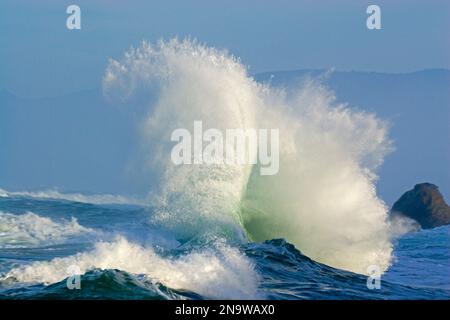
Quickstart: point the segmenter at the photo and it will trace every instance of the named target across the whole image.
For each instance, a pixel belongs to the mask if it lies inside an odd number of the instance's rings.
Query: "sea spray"
[[[368,265],[378,265],[382,271],[388,269],[392,249],[387,222],[387,209],[383,202],[377,198],[375,187],[376,176],[374,171],[382,162],[383,157],[391,148],[386,136],[386,125],[372,114],[350,109],[346,106],[336,104],[333,95],[314,81],[306,81],[293,96],[279,95],[279,100],[270,106],[281,111],[277,118],[273,116],[266,118],[280,122],[280,137],[290,137],[286,140],[280,139],[280,172],[273,176],[262,176],[254,172],[250,177],[241,207],[246,228],[254,241],[258,241],[282,237],[295,244],[303,253],[317,261],[339,268],[365,274]],[[276,101],[272,95],[271,101]]]
[[[251,165],[230,164],[206,165],[175,165],[171,160],[171,151],[175,144],[170,138],[173,131],[178,128],[184,128],[191,132],[194,132],[194,121],[200,119],[205,127],[211,127],[223,131],[230,128],[240,128],[244,129],[257,128],[255,121],[256,110],[259,103],[257,84],[247,77],[245,68],[235,59],[222,52],[187,41],[181,42],[173,40],[166,43],[162,41],[155,47],[145,43],[138,49],[130,50],[123,62],[112,61],[107,70],[104,80],[105,93],[122,91],[128,96],[133,93],[148,96],[147,89],[156,97],[141,128],[143,143],[142,161],[148,173],[145,177],[152,191],[152,203],[157,212],[151,217],[152,223],[164,225],[168,229],[174,231],[180,239],[188,239],[202,232],[220,232],[231,238],[244,240],[244,232],[240,226],[239,207],[242,194],[245,189],[251,169]]]
[[[132,96],[149,110],[141,125],[142,145],[141,162],[149,174],[142,177],[147,180],[156,212],[151,217],[151,222],[169,229],[181,239],[188,239],[206,232],[220,232],[240,241],[245,241],[245,235],[257,241],[279,237],[286,238],[311,258],[332,266],[365,274],[368,266],[377,265],[384,271],[389,266],[392,248],[386,219],[387,209],[375,193],[376,170],[391,147],[385,123],[372,114],[359,111],[336,103],[333,94],[314,81],[307,81],[291,96],[255,82],[240,61],[227,53],[190,40],[180,41],[175,39],[167,42],[161,41],[154,45],[143,43],[140,48],[130,50],[122,61],[111,60],[106,72],[103,85],[107,95]],[[169,140],[171,132],[180,127],[192,130],[194,120],[201,120],[206,126],[225,130],[231,128],[253,129],[280,128],[280,166],[278,174],[271,176],[257,175],[257,165],[174,165],[170,158],[173,142]],[[153,99],[148,102],[149,91]]]

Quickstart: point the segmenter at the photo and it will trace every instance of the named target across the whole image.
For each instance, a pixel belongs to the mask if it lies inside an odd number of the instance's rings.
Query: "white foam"
[[[94,268],[107,269],[118,269],[134,274],[144,275],[171,288],[188,290],[198,293],[205,297],[216,299],[248,299],[260,297],[258,291],[258,275],[254,269],[252,263],[237,249],[219,243],[215,247],[194,252],[175,258],[165,258],[158,255],[150,248],[145,248],[130,242],[121,237],[113,242],[99,242],[93,251],[87,252],[64,258],[56,258],[50,261],[40,262],[35,262],[30,265],[13,269],[0,279],[0,281],[13,280],[25,283],[39,283],[52,284],[63,280],[68,277],[67,271],[70,266],[77,266],[82,274]]]
[[[7,191],[4,190],[0,188],[0,197],[4,197],[4,198],[8,197],[8,195]]]
[[[64,220],[56,222],[46,217],[42,217],[32,212],[19,215],[8,213],[0,212],[0,247],[31,247],[46,244],[44,245],[59,243],[70,237],[85,234],[91,234],[95,231],[78,224],[77,220],[73,217],[70,221]]]

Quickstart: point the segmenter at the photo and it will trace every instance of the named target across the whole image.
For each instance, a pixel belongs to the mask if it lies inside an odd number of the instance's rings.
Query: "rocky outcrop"
[[[446,203],[437,186],[429,183],[416,184],[413,190],[408,191],[402,195],[398,201],[396,201],[392,208],[391,213],[392,216],[405,216],[418,222],[422,228],[427,229],[449,224],[450,224],[450,208]]]

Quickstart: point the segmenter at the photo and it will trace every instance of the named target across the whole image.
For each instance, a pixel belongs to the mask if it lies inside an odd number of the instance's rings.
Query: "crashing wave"
[[[123,237],[119,237],[113,242],[98,242],[94,250],[62,258],[56,258],[50,261],[35,262],[31,264],[12,269],[0,278],[0,282],[40,283],[49,284],[57,283],[72,275],[69,271],[75,267],[83,274],[90,270],[99,269],[117,269],[133,274],[144,275],[150,279],[161,283],[173,289],[181,289],[193,291],[205,297],[216,299],[249,299],[260,298],[258,291],[258,275],[249,259],[244,256],[239,250],[220,243],[208,248],[190,252],[175,258],[159,256],[153,249],[144,247],[130,242]]]
[[[257,241],[282,237],[295,244],[303,253],[320,262],[336,267],[364,274],[369,266],[376,265],[385,271],[390,263],[392,248],[385,204],[375,194],[376,170],[392,147],[387,135],[387,125],[374,115],[337,103],[333,94],[315,81],[306,81],[292,95],[255,82],[238,59],[225,52],[188,40],[181,41],[174,39],[167,42],[161,41],[155,45],[144,42],[141,47],[128,51],[122,61],[111,60],[105,75],[103,85],[107,96],[125,98],[133,97],[133,101],[149,108],[141,123],[142,143],[142,163],[147,173],[141,176],[147,181],[156,214],[151,217],[151,222],[171,230],[181,238],[188,239],[202,233],[221,228],[229,237],[242,239],[242,233]],[[171,132],[179,127],[192,131],[194,120],[201,120],[205,128],[279,129],[280,145],[280,169],[278,174],[271,176],[258,176],[257,165],[174,165],[170,160],[170,152],[173,144],[170,140]]]

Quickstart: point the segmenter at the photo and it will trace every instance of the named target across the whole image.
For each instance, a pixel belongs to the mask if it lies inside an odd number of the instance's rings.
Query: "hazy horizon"
[[[81,9],[82,22],[80,30],[67,30],[66,25],[66,9],[72,2],[67,0],[56,3],[49,0],[34,2],[19,0],[5,0],[0,3],[0,87],[22,96],[50,96],[61,93],[74,92],[95,86],[100,82],[109,59],[121,59],[123,53],[131,47],[138,47],[143,40],[153,42],[163,39],[190,37],[215,48],[228,50],[233,55],[240,58],[251,74],[284,70],[319,69],[355,70],[365,72],[408,72],[425,69],[443,68],[450,69],[450,47],[448,43],[450,3],[443,1],[428,2],[424,7],[420,1],[376,1],[381,9],[381,30],[369,30],[366,26],[367,15],[366,10],[371,1],[298,1],[257,2],[248,0],[232,5],[201,0],[187,2],[183,1],[136,1],[124,3],[116,1],[76,1]]]

